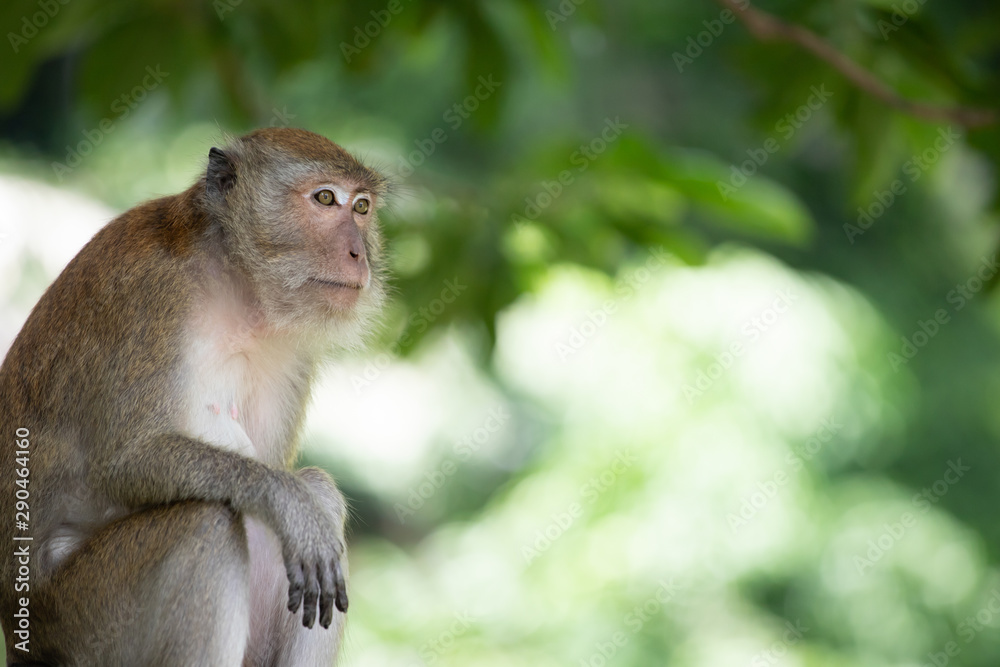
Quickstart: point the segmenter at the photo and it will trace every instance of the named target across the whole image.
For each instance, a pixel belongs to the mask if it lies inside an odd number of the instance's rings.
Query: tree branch
[[[996,123],[999,117],[996,110],[964,107],[947,107],[922,103],[903,98],[873,75],[848,57],[834,48],[831,44],[815,33],[803,27],[787,23],[771,14],[753,7],[747,2],[742,10],[738,0],[716,0],[719,4],[733,12],[744,24],[753,36],[762,41],[786,41],[799,45],[833,67],[858,88],[889,106],[914,117],[933,122],[948,121],[968,128],[979,127]]]

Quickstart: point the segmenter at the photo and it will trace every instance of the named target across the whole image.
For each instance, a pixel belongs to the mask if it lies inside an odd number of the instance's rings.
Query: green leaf
[[[753,235],[797,245],[803,244],[811,238],[815,225],[814,219],[804,204],[790,189],[764,175],[759,170],[742,181],[734,176],[734,166],[706,153],[697,151],[672,150],[663,161],[661,171],[664,179],[690,198],[716,224]]]

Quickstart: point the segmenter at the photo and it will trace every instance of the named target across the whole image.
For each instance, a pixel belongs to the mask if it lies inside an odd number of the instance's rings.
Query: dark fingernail
[[[322,617],[320,622],[323,628],[328,629],[332,623],[333,617],[333,610],[332,606],[327,606],[323,612]]]
[[[348,600],[346,591],[342,589],[338,589],[336,597],[336,605],[338,610],[342,612],[346,613],[348,608]]]

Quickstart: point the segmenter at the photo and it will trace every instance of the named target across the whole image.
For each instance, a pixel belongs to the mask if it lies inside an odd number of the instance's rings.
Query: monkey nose
[[[367,286],[369,279],[369,269],[366,254],[363,246],[351,244],[348,249],[348,254],[350,259],[346,260],[346,268],[348,272],[356,281],[361,286]]]
[[[348,251],[350,258],[356,261],[360,260],[364,254],[364,248],[360,238],[355,237],[349,242]]]
[[[352,222],[336,226],[330,241],[330,257],[335,267],[334,272],[342,275],[345,281],[362,287],[367,286],[369,279],[369,269],[364,241],[357,227]]]

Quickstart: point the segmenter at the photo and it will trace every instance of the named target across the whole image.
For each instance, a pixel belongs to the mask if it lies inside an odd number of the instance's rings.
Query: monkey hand
[[[289,477],[293,481],[273,507],[274,528],[281,542],[283,557],[289,582],[288,610],[295,614],[302,605],[304,626],[312,629],[318,612],[320,623],[326,629],[333,623],[334,605],[342,612],[346,612],[348,605],[345,576],[346,560],[343,532],[346,507],[342,497],[327,474],[312,467]]]

